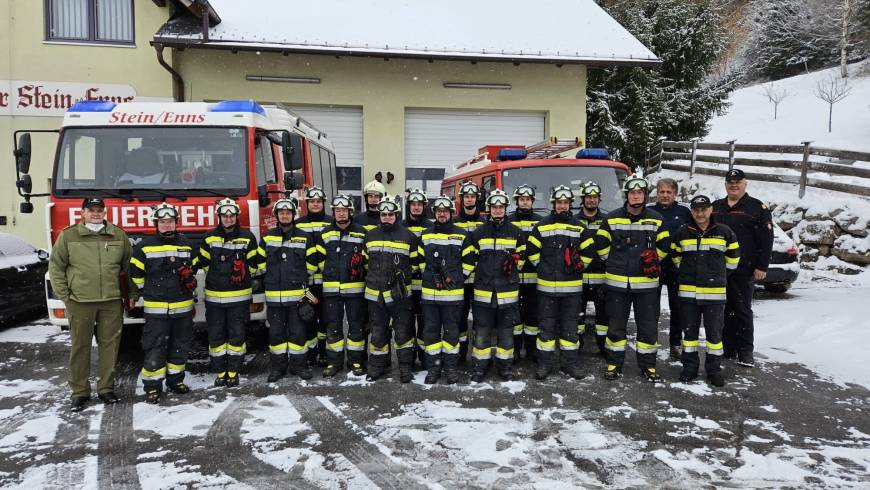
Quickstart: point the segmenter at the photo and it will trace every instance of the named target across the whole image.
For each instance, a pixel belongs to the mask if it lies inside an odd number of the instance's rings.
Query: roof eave
[[[191,39],[172,36],[170,37],[155,36],[151,43],[179,49],[208,49],[232,51],[291,53],[298,54],[367,57],[453,61],[521,63],[555,64],[572,64],[592,66],[620,66],[658,68],[663,63],[660,59],[575,56],[560,56],[490,53],[467,53],[428,51],[393,50],[374,48],[353,48],[337,46],[309,46],[260,43],[250,43],[238,41],[215,41],[203,42],[199,39]]]

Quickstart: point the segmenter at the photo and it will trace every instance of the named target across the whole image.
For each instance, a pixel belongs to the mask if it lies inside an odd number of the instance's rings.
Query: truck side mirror
[[[284,182],[286,191],[291,191],[301,189],[303,186],[303,180],[301,175],[297,173],[290,171],[284,172]]]
[[[32,190],[32,179],[30,175],[26,173],[24,173],[19,180],[16,181],[16,185],[21,192],[25,194],[30,194]]]
[[[34,209],[33,203],[29,201],[25,201],[20,203],[19,209],[20,213],[25,214],[29,214],[33,213]]]
[[[16,164],[19,172],[25,174],[29,173],[29,171],[31,160],[31,137],[30,133],[23,133],[19,138],[17,147],[14,151],[14,155],[16,160]]]

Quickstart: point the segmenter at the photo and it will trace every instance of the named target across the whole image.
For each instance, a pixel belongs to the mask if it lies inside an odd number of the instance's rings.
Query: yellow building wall
[[[364,182],[371,180],[377,171],[391,171],[397,178],[388,188],[388,193],[403,193],[405,182],[404,151],[404,118],[406,108],[481,110],[531,111],[546,113],[546,135],[561,137],[585,137],[586,115],[586,67],[581,65],[558,66],[546,64],[479,63],[394,59],[296,55],[285,56],[275,53],[232,52],[221,50],[188,49],[174,56],[185,82],[187,100],[252,99],[265,102],[363,107]],[[303,84],[246,81],[245,75],[312,77],[321,78],[321,84]],[[451,89],[442,87],[444,82],[508,83],[513,87],[509,90]]]
[[[167,98],[172,96],[171,76],[157,63],[155,51],[149,44],[154,34],[169,16],[169,9],[157,7],[151,0],[134,0],[135,47],[52,43],[45,41],[43,0],[0,0],[0,80],[29,80],[45,82],[88,82],[98,84],[120,84],[133,86],[138,96]],[[46,198],[33,198],[35,209],[33,214],[20,214],[18,210],[21,199],[17,194],[12,142],[12,132],[19,129],[58,129],[62,122],[62,117],[29,117],[0,115],[0,216],[6,216],[7,222],[0,230],[23,238],[38,247],[46,248],[45,212]],[[34,184],[33,193],[47,192],[56,141],[55,134],[34,134],[31,173]],[[171,62],[171,51],[165,50],[166,59]]]

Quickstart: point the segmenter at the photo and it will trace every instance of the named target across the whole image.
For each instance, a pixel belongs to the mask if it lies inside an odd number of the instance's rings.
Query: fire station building
[[[504,2],[497,0],[419,2],[323,0],[312,2],[274,0],[4,0],[0,18],[0,78],[0,204],[0,232],[13,233],[40,247],[47,247],[44,202],[36,197],[34,214],[19,214],[12,149],[13,133],[20,129],[58,129],[65,110],[78,100],[210,101],[240,99],[285,104],[327,135],[336,148],[339,191],[359,195],[363,184],[380,171],[389,192],[398,194],[415,185],[436,196],[445,170],[472,157],[486,144],[530,144],[552,137],[585,137],[587,71],[596,67],[616,65],[652,67],[660,60],[591,0],[543,0],[536,2]],[[32,169],[34,193],[49,190],[56,134],[34,135]]]

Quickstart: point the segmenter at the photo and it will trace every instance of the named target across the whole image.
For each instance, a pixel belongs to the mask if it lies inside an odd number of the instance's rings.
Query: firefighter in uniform
[[[378,206],[381,216],[381,224],[366,234],[363,251],[367,266],[365,297],[368,302],[369,319],[372,328],[369,349],[368,381],[377,380],[385,374],[388,363],[390,334],[393,330],[395,337],[394,343],[400,370],[400,382],[406,383],[411,381],[414,356],[415,339],[411,324],[412,311],[410,288],[412,276],[420,267],[422,259],[422,249],[416,236],[398,223],[399,206],[394,198],[385,195]]]
[[[605,379],[615,380],[621,377],[627,342],[626,338],[628,317],[633,306],[637,331],[636,344],[637,362],[642,374],[651,382],[659,382],[662,378],[656,371],[656,354],[658,349],[656,311],[658,281],[661,271],[660,260],[666,257],[669,246],[669,235],[661,215],[645,207],[650,186],[646,179],[636,174],[627,178],[623,185],[626,202],[624,206],[607,214],[596,235],[598,255],[606,261],[605,285],[607,289],[606,304],[609,326],[605,342],[608,355]]]
[[[583,285],[582,274],[587,264],[591,262],[587,250],[593,242],[592,238],[583,239],[585,229],[571,213],[574,194],[568,186],[560,185],[553,189],[550,200],[552,208],[551,214],[540,220],[529,235],[527,248],[528,260],[537,266],[537,293],[540,329],[537,340],[538,356],[535,377],[543,381],[554,369],[554,356],[558,346],[561,370],[577,380],[584,377],[579,367],[579,340],[577,322]]]
[[[332,377],[342,370],[345,363],[345,350],[347,353],[347,365],[357,377],[365,374],[365,339],[364,328],[366,309],[364,294],[365,282],[364,258],[362,252],[366,231],[361,225],[351,222],[354,209],[352,198],[346,195],[339,195],[334,198],[331,204],[333,223],[324,228],[317,236],[319,269],[323,277],[324,318],[326,329],[327,365],[322,373],[326,377]],[[343,333],[345,316],[348,324],[347,334]]]
[[[306,190],[304,197],[307,207],[307,214],[296,221],[296,226],[302,230],[316,237],[320,231],[331,223],[331,219],[325,212],[326,196],[323,190],[316,186],[312,186]],[[308,325],[308,357],[309,363],[316,364],[323,367],[327,366],[327,358],[325,348],[326,335],[322,309],[323,304],[319,302],[313,306],[315,313],[315,320]],[[318,270],[313,276],[309,289],[318,298],[323,298],[322,273]]]
[[[605,341],[608,329],[608,325],[605,301],[605,290],[603,286],[605,277],[605,264],[597,254],[593,254],[592,261],[583,272],[583,290],[580,307],[580,319],[578,327],[582,348],[582,338],[585,333],[587,324],[586,309],[589,302],[593,303],[595,310],[595,320],[594,329],[596,344],[601,355],[606,357]],[[601,198],[601,190],[599,185],[590,181],[583,186],[580,192],[582,203],[581,211],[576,215],[580,223],[585,227],[584,238],[594,237],[603,222],[604,216],[599,207]]]
[[[252,276],[258,272],[260,259],[256,238],[249,230],[241,228],[239,222],[240,206],[232,199],[228,197],[216,202],[215,211],[220,221],[217,227],[206,234],[199,250],[199,268],[206,270],[205,298],[206,314],[211,371],[216,373],[215,386],[238,386],[238,377],[246,351],[245,326],[250,318],[250,305],[252,297]]]
[[[164,202],[152,210],[151,220],[155,222],[157,233],[142,240],[133,250],[130,273],[144,300],[145,323],[142,333],[142,346],[144,353],[144,364],[141,372],[145,393],[147,403],[159,403],[165,377],[167,389],[177,394],[186,394],[191,390],[184,382],[186,360],[193,337],[194,292],[197,286],[195,271],[198,262],[191,242],[175,230],[179,214],[174,206]]]
[[[454,224],[464,230],[467,234],[473,231],[484,223],[480,215],[479,200],[481,195],[480,188],[474,183],[469,181],[461,184],[459,195],[461,206],[459,216],[454,219]],[[465,362],[468,351],[468,338],[469,334],[468,317],[473,302],[474,282],[474,272],[466,278],[464,296],[463,310],[460,316],[460,346],[459,359],[460,363]]]
[[[262,236],[259,246],[259,253],[261,257],[260,268],[263,272],[269,329],[270,369],[267,381],[274,382],[282,378],[288,372],[303,379],[309,379],[313,376],[306,357],[308,342],[306,324],[314,319],[314,309],[312,304],[318,300],[308,290],[310,279],[317,269],[317,256],[314,238],[294,225],[298,206],[293,198],[281,198],[273,206],[273,213],[277,219],[277,226]]]
[[[420,238],[424,230],[432,225],[432,221],[426,217],[426,207],[429,201],[423,190],[416,188],[408,189],[406,203],[406,218],[401,222],[403,226]],[[419,270],[412,279],[412,327],[414,331],[416,344],[415,351],[423,369],[427,369],[423,338],[424,325],[422,316],[421,299],[422,280]]]
[[[536,354],[536,343],[539,330],[536,288],[537,275],[534,264],[527,260],[520,272],[520,306],[521,322],[514,334],[514,344],[515,360],[519,360],[521,351],[525,350],[527,358],[534,359]],[[544,216],[534,212],[534,205],[536,194],[534,187],[525,184],[518,186],[514,191],[513,196],[517,209],[508,215],[508,220],[523,231],[527,238],[532,229]]]
[[[472,357],[472,382],[480,382],[484,379],[493,355],[493,336],[497,338],[495,347],[496,367],[499,376],[506,381],[512,379],[513,345],[513,333],[516,325],[521,322],[519,311],[519,272],[523,267],[526,246],[524,232],[506,220],[506,209],[509,203],[509,196],[501,189],[495,189],[488,195],[486,203],[490,219],[469,234],[463,247],[463,267],[467,274],[474,274],[473,307],[474,331]]]
[[[428,371],[425,381],[426,385],[437,383],[443,369],[448,384],[455,384],[458,380],[457,368],[459,351],[459,317],[462,311],[464,298],[463,247],[466,234],[463,230],[454,224],[452,220],[455,209],[452,199],[443,195],[435,199],[432,207],[435,214],[435,223],[422,233],[422,243],[424,259],[422,274],[422,303],[424,327],[422,339],[426,354],[430,358],[427,362]]]
[[[363,226],[367,232],[377,227],[380,223],[380,213],[378,210],[378,205],[380,201],[386,194],[386,189],[384,185],[377,180],[373,180],[366,184],[363,190],[363,196],[365,208],[353,218],[354,223]]]
[[[712,205],[708,196],[698,195],[691,200],[692,222],[682,225],[672,241],[673,261],[678,267],[678,291],[683,328],[682,350],[682,372],[679,378],[682,382],[693,381],[699,374],[699,327],[703,317],[706,338],[706,350],[705,369],[709,383],[720,388],[725,384],[721,371],[721,359],[723,352],[722,334],[728,274],[737,269],[740,258],[740,247],[735,233],[724,224],[711,223]]]
[[[766,276],[773,244],[773,228],[771,212],[765,203],[747,194],[746,190],[747,182],[744,172],[739,169],[731,169],[726,176],[726,186],[727,197],[713,202],[713,220],[730,227],[736,234],[741,248],[741,258],[739,266],[728,278],[728,288],[723,335],[725,358],[737,357],[737,364],[747,367],[754,367],[754,333],[753,314],[751,306],[755,281],[762,281]]]

